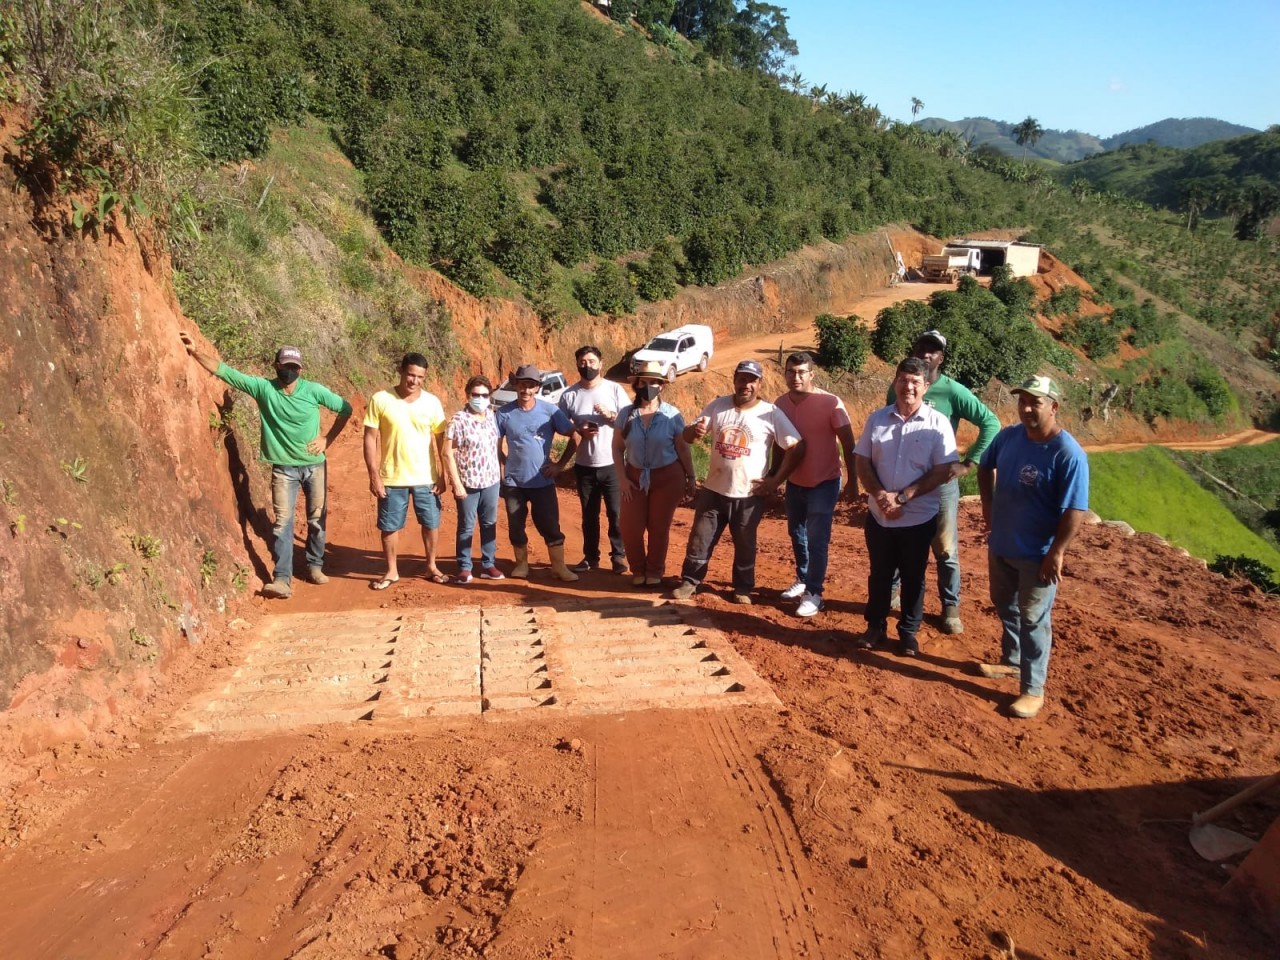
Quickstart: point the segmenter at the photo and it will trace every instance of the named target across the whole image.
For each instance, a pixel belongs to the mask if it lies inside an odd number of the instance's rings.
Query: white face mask
[[[483,412],[489,407],[490,399],[486,395],[485,397],[470,397],[467,404],[476,412]]]

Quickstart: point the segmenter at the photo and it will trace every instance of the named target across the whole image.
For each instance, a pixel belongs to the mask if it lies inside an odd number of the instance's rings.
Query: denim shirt
[[[651,418],[647,429],[633,403],[623,407],[616,418],[614,428],[623,431],[625,462],[641,470],[638,485],[642,491],[649,491],[651,471],[670,465],[677,460],[676,439],[684,430],[685,424],[680,411],[668,403],[660,402],[658,409]]]

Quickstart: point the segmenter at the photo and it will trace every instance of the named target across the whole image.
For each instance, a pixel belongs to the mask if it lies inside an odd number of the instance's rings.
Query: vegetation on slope
[[[1210,563],[1220,556],[1248,556],[1273,571],[1280,571],[1280,551],[1244,526],[1217,498],[1205,490],[1177,465],[1167,451],[1154,446],[1137,452],[1094,454],[1090,456],[1090,507],[1103,518],[1123,519],[1137,530],[1156,533]]]

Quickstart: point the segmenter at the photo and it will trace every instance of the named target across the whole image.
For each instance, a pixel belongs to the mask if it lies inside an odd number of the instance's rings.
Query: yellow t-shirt
[[[403,400],[392,389],[377,392],[370,400],[364,421],[365,427],[379,430],[381,459],[379,475],[385,486],[408,487],[433,484],[439,475],[439,466],[435,461],[433,449],[433,435],[443,435],[448,424],[439,398],[424,391],[412,404]]]

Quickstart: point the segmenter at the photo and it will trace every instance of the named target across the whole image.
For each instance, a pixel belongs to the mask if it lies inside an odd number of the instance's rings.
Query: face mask
[[[635,395],[638,402],[645,403],[649,403],[659,396],[661,388],[658,384],[646,384],[636,388]]]
[[[579,366],[577,369],[582,379],[589,382],[595,379],[599,374],[599,369],[585,366]]]
[[[485,411],[489,406],[490,400],[488,396],[482,397],[469,397],[468,404],[473,411],[480,412]]]
[[[293,384],[300,377],[300,369],[293,367],[285,366],[278,369],[277,373],[277,377],[281,384],[285,386]]]

